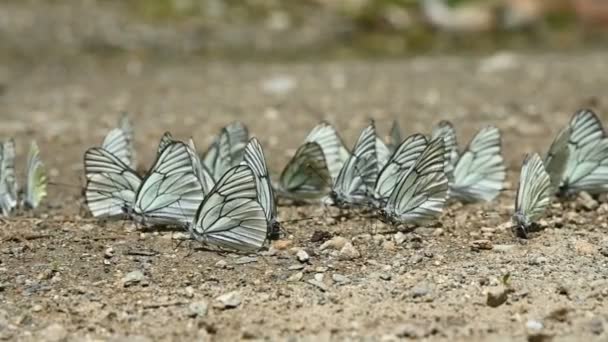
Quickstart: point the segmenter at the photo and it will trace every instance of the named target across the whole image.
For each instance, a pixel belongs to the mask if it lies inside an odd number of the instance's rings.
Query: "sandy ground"
[[[603,96],[608,86],[608,53],[596,52],[571,56],[545,55],[503,55],[491,58],[417,58],[403,61],[272,64],[235,64],[192,62],[160,64],[137,60],[61,62],[36,66],[4,65],[0,68],[0,137],[17,137],[20,169],[24,166],[28,140],[37,138],[52,181],[46,203],[36,213],[27,213],[0,223],[0,338],[10,340],[100,340],[129,341],[210,339],[331,340],[391,340],[398,339],[508,341],[608,340],[608,241],[606,237],[608,205],[601,199],[554,204],[545,221],[546,229],[525,242],[512,236],[509,226],[519,165],[525,152],[544,151],[575,109],[591,105],[605,120],[608,104]],[[277,174],[312,126],[324,118],[334,123],[350,145],[371,116],[383,133],[396,117],[407,132],[429,132],[432,124],[442,118],[454,121],[462,147],[482,125],[495,124],[504,132],[504,151],[509,171],[510,188],[494,203],[473,205],[452,204],[438,223],[404,234],[385,233],[392,228],[365,217],[330,218],[319,206],[279,207],[280,218],[286,220],[315,216],[313,220],[285,225],[291,234],[267,252],[252,256],[212,253],[178,240],[182,233],[168,230],[143,231],[126,222],[96,222],[81,208],[82,156],[86,148],[99,144],[122,110],[129,110],[136,125],[136,143],[142,168],[150,164],[160,135],[167,129],[183,139],[191,135],[204,148],[221,126],[235,119],[244,121],[265,146],[272,171]],[[295,253],[304,250],[310,259],[300,263]],[[293,89],[271,89],[273,85],[292,85]],[[340,248],[345,241],[352,243],[354,250]],[[335,236],[329,246],[321,247],[328,236]]]

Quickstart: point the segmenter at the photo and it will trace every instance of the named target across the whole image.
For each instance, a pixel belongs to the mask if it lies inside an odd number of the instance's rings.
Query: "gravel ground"
[[[608,241],[606,237],[608,202],[603,198],[554,203],[543,224],[547,228],[525,241],[513,237],[509,229],[518,169],[524,152],[545,151],[554,135],[578,107],[591,106],[605,119],[608,106],[603,94],[608,85],[608,52],[597,51],[578,55],[499,55],[481,58],[420,58],[374,62],[360,61],[321,63],[261,64],[188,61],[161,64],[133,58],[102,61],[94,59],[32,66],[4,64],[0,69],[0,135],[17,137],[19,168],[24,166],[28,139],[37,138],[52,181],[46,203],[34,213],[25,213],[0,223],[0,338],[10,340],[111,340],[115,341],[268,339],[273,340],[392,340],[401,339],[490,341],[525,340],[535,341],[608,340]],[[247,256],[206,252],[193,243],[179,243],[183,233],[169,230],[141,230],[126,222],[99,222],[91,219],[81,205],[82,157],[86,147],[97,145],[123,109],[130,112],[136,125],[136,144],[142,169],[151,162],[160,135],[167,129],[182,139],[192,135],[201,147],[206,146],[221,126],[236,118],[245,122],[266,148],[272,172],[277,175],[312,126],[323,118],[335,124],[350,146],[370,116],[384,133],[396,117],[407,132],[429,132],[432,124],[443,118],[454,121],[462,147],[482,125],[495,124],[504,132],[504,151],[509,171],[509,188],[494,203],[470,205],[452,204],[438,223],[408,233],[388,233],[392,228],[360,215],[334,219],[319,206],[279,206],[280,219],[287,220],[313,216],[312,220],[286,225],[290,235],[259,255]]]

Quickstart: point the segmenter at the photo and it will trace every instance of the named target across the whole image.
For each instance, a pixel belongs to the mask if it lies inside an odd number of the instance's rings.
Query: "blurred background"
[[[260,58],[293,59],[327,57],[375,56],[400,56],[413,54],[454,52],[459,53],[484,52],[500,49],[575,49],[585,46],[597,46],[604,43],[608,26],[608,1],[602,0],[93,0],[1,0],[0,5],[0,57],[24,60],[37,60],[41,58],[79,56],[83,54],[115,56],[124,54],[163,58],[190,56],[229,58]]]

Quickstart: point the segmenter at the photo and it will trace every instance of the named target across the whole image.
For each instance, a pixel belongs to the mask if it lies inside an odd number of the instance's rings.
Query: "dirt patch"
[[[29,138],[37,138],[53,182],[46,205],[33,216],[12,218],[1,224],[0,271],[0,338],[35,340],[88,339],[189,340],[206,337],[219,340],[300,338],[314,340],[415,338],[457,340],[510,340],[515,339],[600,340],[606,338],[608,282],[607,204],[600,200],[592,211],[581,204],[554,204],[545,221],[546,229],[525,242],[514,237],[508,229],[518,169],[524,152],[546,150],[552,138],[578,107],[592,105],[605,120],[606,53],[575,56],[513,56],[508,64],[489,65],[487,60],[463,58],[417,59],[400,61],[305,64],[244,64],[202,63],[157,64],[136,59],[107,62],[94,61],[0,70],[4,92],[0,96],[1,136],[16,136],[21,167]],[[141,231],[129,223],[92,221],[80,207],[83,153],[87,147],[98,144],[121,110],[131,111],[136,125],[136,143],[142,165],[149,165],[160,136],[166,129],[183,138],[193,135],[199,146],[206,146],[221,126],[236,118],[245,122],[266,148],[272,172],[277,174],[309,130],[321,118],[334,123],[350,145],[369,117],[374,117],[383,133],[396,116],[407,132],[429,132],[432,124],[442,118],[454,121],[462,146],[481,126],[491,123],[502,129],[511,186],[495,203],[472,205],[452,204],[439,222],[407,234],[384,233],[392,228],[363,216],[335,220],[319,206],[279,207],[282,220],[314,216],[319,218],[286,226],[291,235],[268,252],[253,256],[212,253],[180,240],[178,231]],[[280,77],[292,79],[293,88],[282,95],[263,86],[266,81]]]

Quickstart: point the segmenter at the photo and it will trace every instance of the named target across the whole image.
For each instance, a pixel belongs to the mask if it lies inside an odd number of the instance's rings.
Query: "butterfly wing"
[[[170,143],[158,156],[152,167],[144,178],[136,194],[132,214],[133,218],[147,225],[162,224],[189,224],[194,216],[198,207],[203,200],[204,194],[203,188],[196,171],[196,166],[193,161],[189,147],[182,142],[175,141]]]
[[[413,165],[400,179],[388,199],[383,214],[388,220],[394,223],[420,223],[435,219],[441,214],[447,197],[448,187],[448,180],[444,170],[444,143],[442,139],[435,139],[429,143]]]
[[[129,167],[118,158],[104,149],[95,147],[87,150],[84,156],[85,175],[86,177],[85,196],[86,204],[94,217],[122,217],[131,208],[135,198],[135,194],[140,185],[141,181],[140,177]]]
[[[387,145],[390,151],[395,151],[397,147],[403,140],[403,136],[401,130],[401,129],[397,120],[393,120],[390,130]]]
[[[129,150],[130,158],[130,164],[127,164],[133,169],[137,168],[136,151],[134,145],[134,127],[128,115],[125,111],[121,116],[119,120],[118,127],[122,130],[128,141],[128,145],[127,149]]]
[[[281,174],[279,183],[276,188],[279,195],[296,200],[316,200],[326,195],[329,191],[329,187],[331,183],[331,176],[325,159],[325,155],[320,145],[315,142],[309,142],[300,146]]]
[[[253,172],[257,189],[258,201],[264,210],[268,222],[274,222],[276,219],[277,213],[275,197],[270,182],[267,166],[262,148],[259,142],[256,138],[251,138],[245,149],[244,159],[243,163],[249,166]]]
[[[367,200],[373,193],[374,187],[378,173],[378,169],[375,126],[372,120],[369,126],[364,129],[360,135],[351,155],[340,171],[332,187],[331,195],[333,202],[339,206],[343,203],[354,204],[360,204]]]
[[[500,131],[495,127],[489,126],[479,131],[470,143],[459,159],[454,169],[452,182],[450,185],[450,195],[461,200],[470,202],[477,201],[489,201],[495,198],[503,188],[503,183],[506,176],[506,169],[501,152],[501,142]]]
[[[170,132],[165,132],[161,137],[157,150],[157,155],[161,154],[164,149],[169,145],[172,143],[178,141],[176,140],[175,140]]]
[[[111,153],[118,158],[127,165],[131,165],[132,156],[131,153],[132,153],[131,144],[123,130],[119,128],[114,128],[106,135],[102,144],[101,147]]]
[[[427,140],[422,134],[414,134],[405,139],[396,147],[395,151],[380,173],[375,184],[374,194],[376,199],[384,202],[388,198],[395,187],[397,182],[403,174],[409,170],[414,164],[427,145]]]
[[[248,165],[238,165],[228,170],[219,180],[200,206],[189,229],[194,237],[199,241],[227,249],[249,252],[258,250],[263,246],[268,235],[268,224],[264,210],[257,200],[256,183],[254,179],[254,173]]]
[[[444,120],[438,123],[433,129],[431,135],[431,139],[434,139],[440,136],[444,141],[445,155],[446,153],[445,160],[446,160],[445,169],[447,175],[450,178],[454,168],[458,160],[459,156],[456,134],[456,132],[451,122]]]
[[[561,188],[561,192],[573,192],[586,191],[592,193],[598,193],[608,191],[608,141],[601,123],[595,113],[589,110],[581,110],[574,115],[570,123],[571,133],[569,141],[569,157]]]
[[[3,215],[8,216],[16,207],[18,203],[18,198],[19,190],[15,170],[15,158],[16,150],[14,141],[12,138],[5,141],[2,145],[3,158],[2,159],[2,183],[0,186],[0,206],[2,207]]]
[[[25,195],[24,203],[26,207],[34,209],[38,207],[43,198],[47,195],[46,189],[47,185],[47,180],[44,166],[39,156],[39,148],[35,141],[32,141],[30,148],[28,157],[27,170],[26,192]]]
[[[326,122],[322,122],[314,127],[305,139],[305,142],[315,142],[320,146],[325,156],[325,160],[330,172],[332,179],[336,179],[343,165],[349,157],[350,154],[336,130],[332,125]]]
[[[560,185],[565,172],[570,154],[569,145],[570,136],[572,131],[570,127],[567,127],[559,132],[559,133],[552,143],[544,159],[544,163],[546,170],[550,177],[552,188],[556,191]]]
[[[203,157],[203,162],[210,171],[214,178],[219,178],[231,167],[239,164],[242,160],[245,147],[249,139],[249,133],[247,128],[242,122],[234,122],[222,128],[219,136],[216,138]]]
[[[542,161],[539,155],[535,153],[525,157],[521,170],[515,205],[515,213],[512,220],[517,224],[519,231],[523,236],[527,236],[527,231],[531,224],[540,218],[544,213],[550,201],[552,190],[550,176],[546,171]]]
[[[382,140],[380,137],[376,137],[376,150],[378,165],[378,169],[382,169],[386,164],[391,156],[391,151],[387,146]]]

